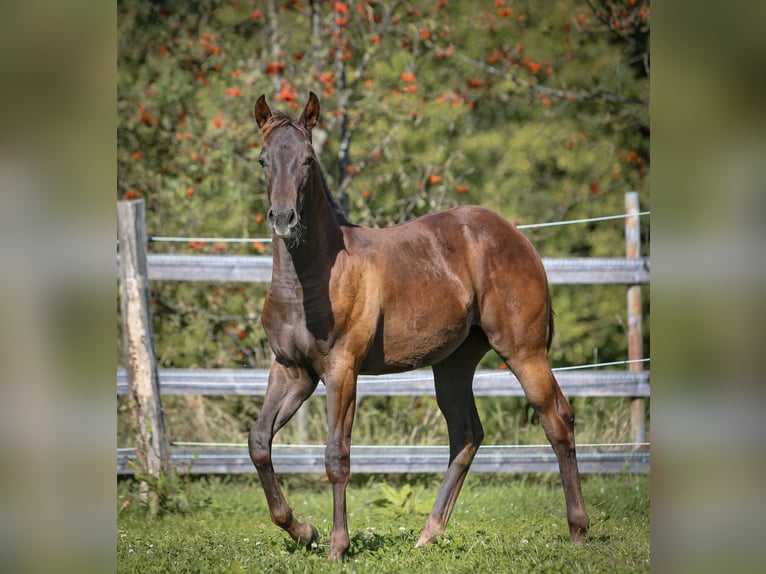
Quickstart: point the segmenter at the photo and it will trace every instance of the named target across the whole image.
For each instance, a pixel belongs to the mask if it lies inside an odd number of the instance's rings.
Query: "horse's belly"
[[[399,319],[388,321],[383,317],[379,323],[375,338],[362,364],[361,371],[366,374],[379,374],[406,371],[431,365],[439,362],[454,352],[466,338],[472,325],[472,314],[468,308],[446,317],[443,313],[438,317],[432,315],[415,313]]]

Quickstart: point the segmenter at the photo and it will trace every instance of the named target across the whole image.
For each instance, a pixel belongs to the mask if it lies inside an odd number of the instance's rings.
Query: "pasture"
[[[184,478],[182,489],[184,511],[168,512],[151,521],[147,509],[135,499],[137,484],[132,478],[118,481],[117,571],[122,573],[175,572],[237,573],[242,572],[354,572],[362,573],[453,572],[649,572],[649,477],[645,475],[583,475],[583,493],[591,521],[589,536],[583,547],[570,545],[559,475],[549,474],[527,475],[469,474],[445,534],[433,545],[424,549],[413,548],[437,492],[441,475],[353,475],[348,491],[351,544],[347,558],[342,564],[328,563],[329,537],[332,525],[332,495],[324,475],[282,476],[281,484],[295,511],[317,526],[321,539],[318,547],[311,552],[298,547],[288,535],[271,523],[266,503],[256,475]]]

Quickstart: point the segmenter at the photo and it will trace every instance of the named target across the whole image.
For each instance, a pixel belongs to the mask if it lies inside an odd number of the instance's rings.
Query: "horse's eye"
[[[305,161],[305,165],[307,166],[311,166],[314,163],[315,159],[313,156],[308,156]]]
[[[262,166],[260,167],[264,167],[266,166],[266,162],[263,158],[259,158],[258,161],[258,163]]]

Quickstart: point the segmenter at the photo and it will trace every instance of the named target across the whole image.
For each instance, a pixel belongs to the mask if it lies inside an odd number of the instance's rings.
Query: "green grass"
[[[118,572],[199,572],[222,573],[253,572],[337,572],[379,573],[470,572],[649,572],[649,478],[645,476],[583,476],[583,490],[592,526],[587,543],[578,547],[569,544],[562,489],[557,475],[468,475],[445,534],[429,549],[413,549],[427,514],[423,509],[438,492],[439,475],[413,476],[409,500],[404,502],[409,486],[405,477],[356,476],[348,488],[348,499],[351,548],[344,564],[332,564],[327,561],[332,514],[331,490],[325,478],[317,476],[294,476],[283,479],[284,491],[294,510],[317,526],[321,537],[320,547],[310,552],[298,547],[270,521],[265,498],[255,475],[219,478],[192,478],[185,487],[190,509],[184,513],[168,513],[149,521],[147,509],[134,500],[135,482],[123,479],[118,485],[118,506],[117,539]]]

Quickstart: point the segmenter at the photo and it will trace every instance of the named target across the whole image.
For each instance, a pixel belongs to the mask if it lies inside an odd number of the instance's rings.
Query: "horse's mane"
[[[319,172],[321,176],[322,185],[326,196],[338,219],[338,223],[343,226],[356,226],[348,220],[342,208],[336,200],[330,190],[323,171],[320,164]]]
[[[272,113],[264,125],[260,128],[265,141],[269,139],[274,130],[283,126],[290,125],[302,133],[310,140],[310,135],[304,127],[288,115],[282,112],[277,111]]]
[[[311,142],[311,134],[304,126],[287,114],[277,111],[275,111],[261,128],[264,140],[268,140],[272,133],[279,128],[288,125],[296,129],[300,132]],[[328,201],[336,214],[340,225],[349,226],[353,225],[347,218],[343,210],[333,196],[331,192],[323,171],[320,166],[319,172],[321,176],[322,186]]]

